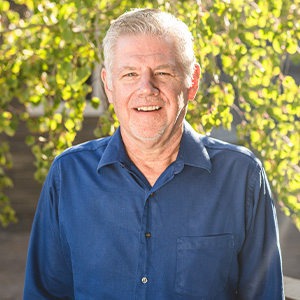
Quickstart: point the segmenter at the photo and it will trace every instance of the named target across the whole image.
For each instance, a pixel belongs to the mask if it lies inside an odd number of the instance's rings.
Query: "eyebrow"
[[[163,69],[172,69],[173,71],[174,67],[172,65],[168,64],[164,64],[160,65],[154,68],[154,70]]]
[[[164,64],[154,67],[154,70],[164,69],[168,69],[175,70],[175,67],[169,64]],[[126,65],[121,67],[116,71],[118,72],[122,72],[124,70],[135,70],[139,67],[135,67],[130,65]]]
[[[132,70],[136,69],[136,67],[130,65],[127,65],[120,67],[119,70],[129,70],[127,69]]]
[[[132,71],[133,71],[137,69],[136,67],[130,65],[127,65],[123,66],[118,69],[117,68],[117,73],[118,75],[124,71],[129,71],[127,70]]]
[[[175,66],[174,66],[170,64],[162,64],[157,66],[152,70],[156,71],[161,70],[169,70],[173,72],[173,73],[177,73],[176,70]],[[117,75],[120,75],[122,72],[127,71],[134,71],[138,69],[138,67],[135,67],[131,65],[125,65],[121,67],[117,70]]]

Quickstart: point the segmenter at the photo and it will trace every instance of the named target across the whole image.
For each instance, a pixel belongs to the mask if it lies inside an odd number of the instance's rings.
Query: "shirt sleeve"
[[[242,248],[239,255],[240,276],[239,281],[237,295],[237,300],[270,300],[284,300],[282,266],[276,213],[269,185],[264,171],[259,165],[254,176],[252,176],[249,192],[247,196],[247,206],[246,237]]]
[[[59,225],[59,214],[58,212],[60,185],[58,164],[54,162],[51,167],[48,175],[42,190],[33,225],[30,239],[26,269],[23,300],[42,299],[50,300],[55,299],[74,299],[73,288],[73,282],[71,265],[65,258],[65,252],[61,242],[61,238]]]

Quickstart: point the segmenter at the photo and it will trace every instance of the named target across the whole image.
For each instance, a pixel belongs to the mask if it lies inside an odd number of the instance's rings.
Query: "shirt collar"
[[[102,156],[99,162],[97,170],[99,173],[99,170],[103,167],[107,165],[118,163],[122,165],[127,168],[129,168],[131,163],[124,146],[120,131],[120,126],[115,133],[111,136],[106,148],[104,151]]]
[[[196,132],[187,121],[184,121],[184,130],[177,159],[175,163],[177,165],[183,164],[195,167],[203,168],[209,171],[211,170],[211,163],[209,155],[202,141],[204,136]],[[130,170],[131,162],[127,154],[121,137],[120,128],[118,128],[114,135],[110,139],[106,148],[99,162],[97,169],[99,173],[100,168],[110,164],[119,163],[125,167]]]
[[[183,159],[185,165],[196,167],[203,168],[211,172],[211,163],[209,155],[204,145],[203,140],[204,136],[196,132],[188,122],[184,120],[184,130],[180,147],[179,152],[178,159]]]

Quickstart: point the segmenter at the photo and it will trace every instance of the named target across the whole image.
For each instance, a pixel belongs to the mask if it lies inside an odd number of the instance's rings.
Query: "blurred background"
[[[154,1],[88,0],[1,0],[0,5],[0,299],[7,300],[22,299],[22,294],[27,250],[31,227],[41,188],[54,157],[72,145],[113,134],[118,124],[113,108],[108,104],[99,75],[103,65],[102,40],[110,22],[124,12],[134,7],[152,7],[171,12],[187,24],[194,36],[196,58],[202,69],[201,85],[196,100],[190,103],[187,119],[197,131],[232,143],[244,145],[249,148],[263,161],[273,192],[278,215],[284,274],[288,280],[286,286],[299,286],[289,299],[300,299],[299,282],[289,281],[290,277],[300,280],[300,88],[300,0],[214,0],[158,0]]]

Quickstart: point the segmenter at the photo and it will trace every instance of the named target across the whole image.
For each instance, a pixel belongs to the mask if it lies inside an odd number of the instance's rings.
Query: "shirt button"
[[[147,277],[143,277],[141,280],[143,284],[146,284],[148,281]]]
[[[152,237],[151,236],[151,234],[152,233],[149,232],[145,233],[145,237],[148,238]]]
[[[154,192],[153,191],[150,195],[150,197],[153,197],[154,196]]]

